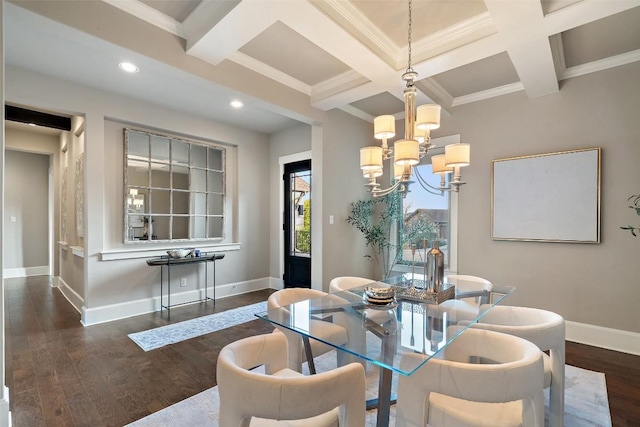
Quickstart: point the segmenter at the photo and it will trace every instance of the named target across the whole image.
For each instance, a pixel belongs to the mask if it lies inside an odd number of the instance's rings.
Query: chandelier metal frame
[[[365,184],[374,197],[379,197],[398,191],[404,195],[408,192],[414,173],[419,184],[430,193],[443,195],[445,191],[459,191],[459,187],[466,183],[461,180],[460,168],[470,164],[470,146],[466,143],[449,144],[445,148],[445,154],[432,156],[432,172],[441,175],[441,187],[434,187],[428,184],[417,169],[420,161],[432,148],[430,131],[440,127],[440,118],[441,106],[437,104],[427,104],[416,107],[417,90],[415,84],[418,74],[412,67],[412,0],[408,0],[408,65],[401,78],[407,83],[404,92],[405,120],[405,138],[395,142],[393,150],[388,144],[388,139],[395,136],[395,117],[391,115],[383,115],[374,118],[374,138],[381,140],[381,145],[364,147],[360,151],[360,164],[364,177],[369,181]],[[376,178],[383,176],[383,160],[392,160],[395,182],[388,188],[382,190]],[[454,172],[453,179],[446,186],[446,174]]]

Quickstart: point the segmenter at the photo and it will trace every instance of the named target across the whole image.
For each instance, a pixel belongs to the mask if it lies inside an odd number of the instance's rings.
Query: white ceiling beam
[[[183,28],[187,41],[187,51],[199,41],[216,25],[239,4],[241,0],[227,0],[225,1],[202,1],[189,15],[182,23]]]
[[[211,22],[209,32],[199,28],[202,35],[199,39],[191,38],[187,40],[187,53],[215,65],[228,58],[246,44],[277,21],[282,9],[280,2],[274,1],[242,1],[217,22]]]
[[[609,0],[605,1],[599,0],[582,0],[582,1],[556,11],[547,15],[544,20],[542,27],[544,34],[550,36],[612,15],[618,13],[640,6],[640,0]]]
[[[112,0],[102,0],[106,3],[157,27],[170,33],[182,38],[186,38],[182,23],[181,23],[159,11],[137,0],[132,1]]]
[[[506,1],[502,0],[484,0],[487,7],[512,62],[529,97],[536,97],[560,91],[548,35],[544,31],[544,18],[541,4],[539,0]]]

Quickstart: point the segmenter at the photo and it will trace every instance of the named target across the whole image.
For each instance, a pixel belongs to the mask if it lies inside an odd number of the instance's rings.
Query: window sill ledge
[[[129,259],[146,258],[166,255],[168,250],[177,248],[175,247],[161,247],[163,248],[132,249],[128,249],[113,251],[104,251],[100,253],[100,261],[112,261]],[[224,252],[240,250],[241,243],[230,243],[228,244],[221,244],[197,245],[197,249],[198,249],[202,252]],[[185,245],[193,248],[195,245]]]

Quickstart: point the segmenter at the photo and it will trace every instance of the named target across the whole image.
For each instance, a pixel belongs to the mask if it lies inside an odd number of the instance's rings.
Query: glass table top
[[[455,286],[455,292],[451,291],[451,298],[439,304],[435,301],[420,299],[428,290],[412,287],[412,279],[405,274],[384,282],[376,282],[318,298],[302,301],[286,306],[256,314],[259,318],[317,340],[383,367],[408,376],[440,352],[470,325],[476,322],[492,307],[503,302],[514,290],[513,286],[491,285],[491,291],[484,289],[476,283],[462,280],[452,280],[445,286]],[[345,342],[321,336],[317,322],[330,322],[345,327],[349,341]],[[372,304],[366,296],[367,288],[392,288],[396,296],[390,304]],[[408,352],[424,354],[425,358],[410,365],[400,366],[400,356]],[[417,287],[423,282],[417,279],[414,283]]]

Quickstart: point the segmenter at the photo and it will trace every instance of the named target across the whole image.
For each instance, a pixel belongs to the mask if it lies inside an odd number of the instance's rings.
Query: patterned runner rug
[[[255,313],[266,311],[266,302],[260,302],[254,304],[209,315],[140,332],[129,334],[128,336],[145,351],[148,351],[196,337],[224,329],[256,319]]]

